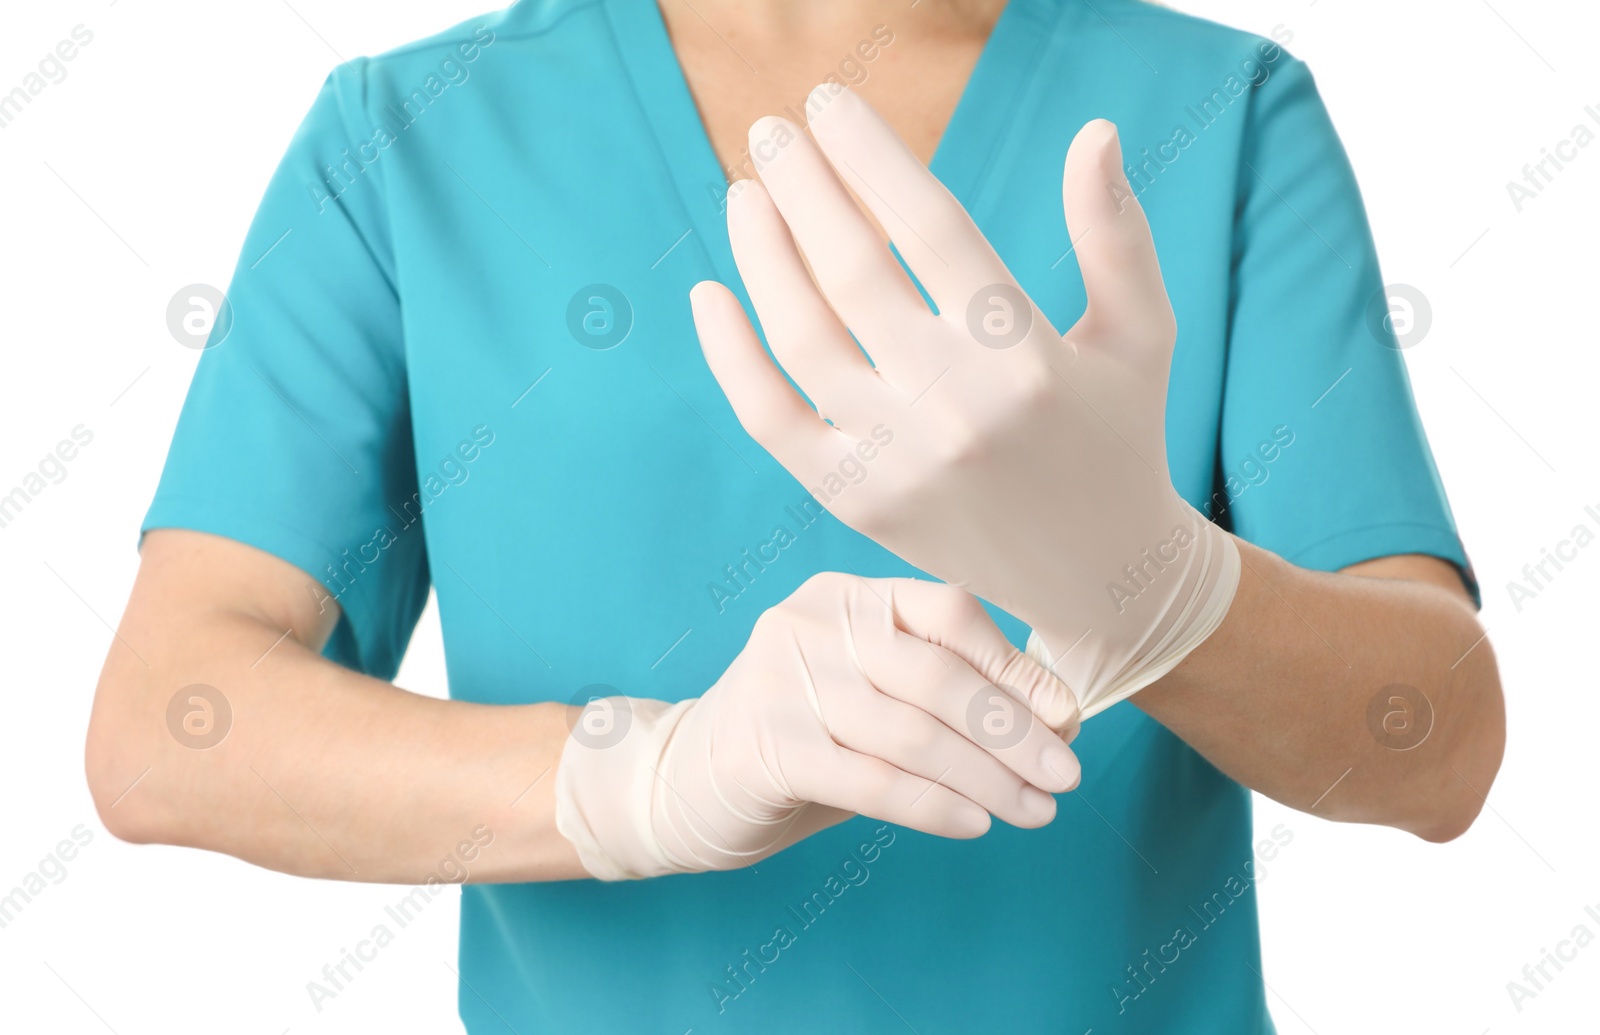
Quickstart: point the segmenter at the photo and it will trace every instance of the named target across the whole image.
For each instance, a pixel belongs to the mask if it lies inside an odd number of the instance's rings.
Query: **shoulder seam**
[[[463,22],[423,39],[404,44],[376,55],[362,55],[340,64],[336,68],[361,64],[377,64],[404,57],[429,48],[448,44],[454,34],[469,31],[469,26],[486,24],[489,20],[505,14],[507,9],[492,11]],[[601,5],[604,0],[582,0],[573,4],[549,22],[535,27],[507,33],[496,32],[495,42],[521,40],[540,37],[554,30],[576,12]]]

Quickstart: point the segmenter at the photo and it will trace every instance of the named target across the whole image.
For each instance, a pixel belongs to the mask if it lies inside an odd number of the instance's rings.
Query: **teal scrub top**
[[[486,703],[585,700],[595,692],[677,700],[703,693],[743,647],[756,617],[818,571],[920,574],[829,516],[742,430],[697,348],[686,293],[702,278],[740,287],[721,205],[726,186],[653,0],[527,0],[434,37],[333,71],[271,180],[186,402],[145,528],[193,528],[259,547],[321,579],[344,613],[327,655],[360,671],[392,679],[431,585],[437,591],[452,697]],[[1128,702],[1088,722],[1076,743],[1084,774],[1050,826],[948,841],[858,817],[749,869],[624,883],[580,881],[463,887],[459,1010],[470,1033],[961,1032],[1268,1032],[1254,886],[1294,831],[1285,825],[1253,845],[1249,793]],[[1166,421],[1172,477],[1185,498],[1232,531],[1304,567],[1329,570],[1384,555],[1422,552],[1468,567],[1410,393],[1357,183],[1307,68],[1273,42],[1134,0],[1011,0],[987,44],[932,163],[1057,328],[1072,325],[1085,300],[1060,208],[1061,162],[1075,130],[1096,116],[1118,123],[1133,186],[1148,213],[1180,326]],[[839,62],[839,79],[858,81],[899,44],[889,24]],[[996,614],[1018,645],[1026,628]]]

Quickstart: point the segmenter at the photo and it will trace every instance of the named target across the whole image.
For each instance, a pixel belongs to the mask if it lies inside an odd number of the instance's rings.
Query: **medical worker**
[[[1353,173],[1307,67],[1284,50],[1290,29],[1259,38],[1138,1],[529,0],[331,73],[267,187],[197,371],[143,529],[141,568],[95,699],[88,773],[105,825],[124,840],[200,846],[292,875],[462,888],[459,1011],[469,1032],[1269,1033],[1254,886],[1296,830],[1252,833],[1250,789],[1325,819],[1388,825],[1433,842],[1458,837],[1477,816],[1501,758],[1504,718],[1493,653],[1475,616],[1476,588],[1412,400],[1401,354],[1427,327],[1396,319]],[[430,589],[438,595],[451,699],[416,694],[391,683]]]

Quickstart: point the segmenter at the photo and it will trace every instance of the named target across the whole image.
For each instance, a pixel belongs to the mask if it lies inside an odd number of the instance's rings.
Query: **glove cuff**
[[[662,701],[618,696],[591,702],[578,718],[567,738],[556,772],[556,827],[575,848],[582,864],[595,878],[609,882],[659,876],[682,871],[663,851],[653,828],[653,797],[667,743],[678,725],[698,698],[671,704]]]
[[[1028,656],[1066,682],[1077,696],[1082,721],[1127,698],[1170,672],[1219,627],[1232,605],[1242,569],[1242,560],[1233,538],[1185,503],[1193,522],[1194,543],[1179,583],[1159,622],[1139,646],[1118,663],[1111,660],[1106,644],[1097,642],[1080,647],[1079,642],[1092,639],[1093,630],[1069,641],[1059,658],[1054,658],[1037,630],[1030,631],[1026,649]]]

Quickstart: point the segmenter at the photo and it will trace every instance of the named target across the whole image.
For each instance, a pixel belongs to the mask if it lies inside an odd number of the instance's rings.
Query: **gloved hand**
[[[770,116],[751,127],[751,154],[770,156],[759,175],[729,191],[728,220],[733,253],[774,355],[817,408],[813,410],[773,365],[731,291],[708,281],[690,294],[705,356],[745,429],[806,486],[817,486],[860,446],[875,451],[866,480],[823,502],[839,519],[924,570],[989,600],[1034,627],[1028,650],[1071,685],[1085,719],[1162,676],[1221,624],[1237,585],[1241,561],[1234,541],[1180,498],[1168,474],[1163,420],[1176,326],[1144,215],[1124,176],[1115,126],[1099,119],[1081,129],[1067,153],[1063,191],[1067,223],[1086,289],[1088,308],[1064,338],[1022,291],[967,213],[866,103],[849,91],[822,86],[808,104],[816,144],[794,125]],[[932,312],[845,185],[885,230],[938,309]]]
[[[1076,785],[1080,768],[1067,744],[1077,731],[1076,712],[1068,689],[1008,643],[973,596],[938,583],[827,574],[816,576],[758,620],[748,644],[705,695],[677,703],[617,697],[592,702],[577,718],[556,769],[557,825],[593,876],[611,880],[744,867],[857,813],[949,838],[974,838],[988,830],[990,813],[1018,827],[1041,827],[1054,819],[1055,801],[1047,792],[1064,792]]]

